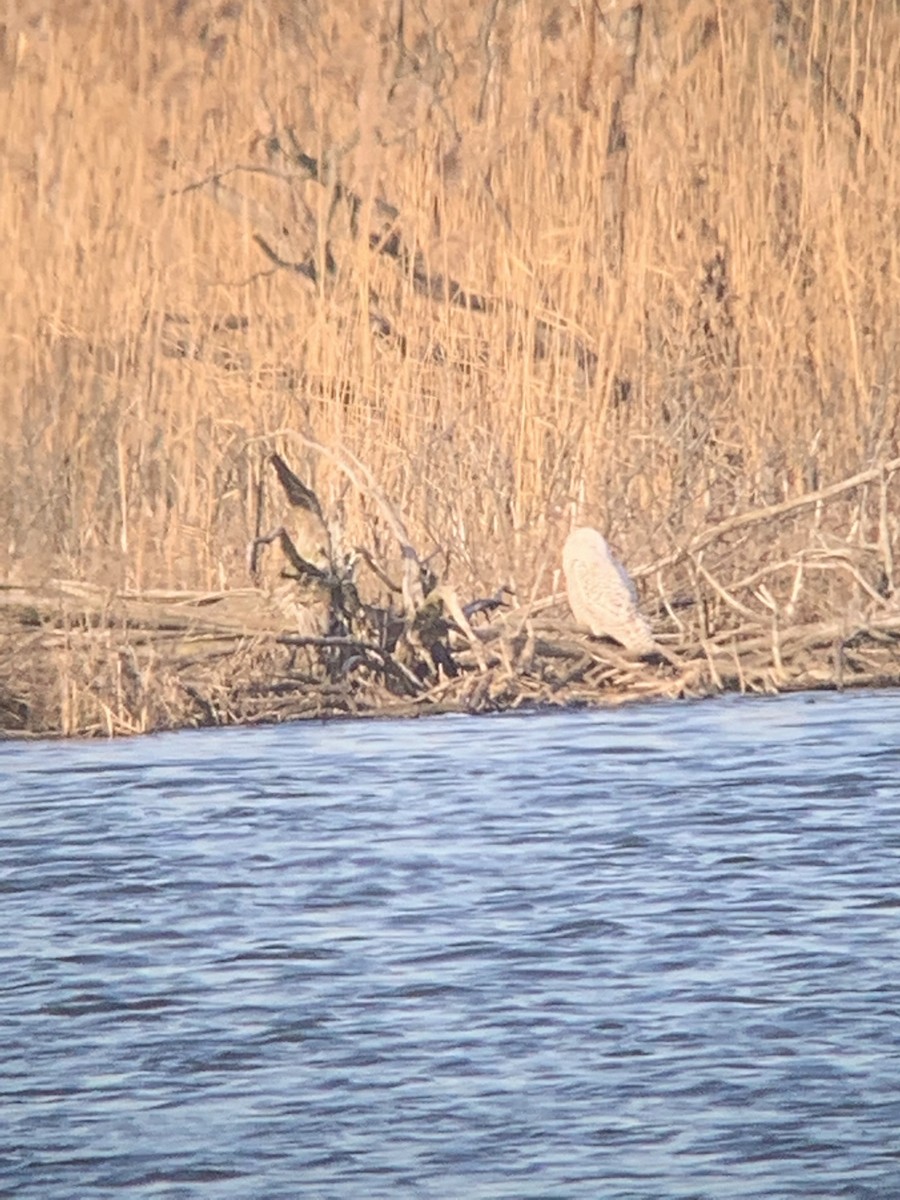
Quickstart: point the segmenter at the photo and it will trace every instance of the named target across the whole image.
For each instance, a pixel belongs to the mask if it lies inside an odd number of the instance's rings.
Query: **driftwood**
[[[897,684],[900,680],[900,614],[863,625],[832,621],[766,631],[749,627],[694,644],[667,642],[666,655],[634,660],[612,644],[586,636],[567,622],[501,613],[465,635],[447,615],[433,614],[446,653],[434,656],[423,641],[345,635],[310,637],[290,633],[256,590],[215,593],[114,593],[72,581],[57,581],[40,589],[5,587],[0,593],[0,729],[7,733],[124,734],[163,728],[286,721],[304,717],[364,715],[398,716],[453,711],[474,713],[516,708],[616,704],[637,699],[707,696],[725,690],[759,692]]]
[[[562,596],[553,595],[514,610],[506,590],[464,603],[416,551],[402,515],[357,458],[298,434],[304,446],[329,458],[377,508],[396,544],[399,579],[366,548],[342,548],[341,529],[327,515],[317,496],[276,453],[268,461],[286,502],[286,520],[269,533],[262,532],[262,492],[258,528],[248,558],[258,586],[221,592],[112,591],[82,582],[58,580],[39,588],[0,585],[0,732],[15,734],[124,734],[164,728],[285,721],[310,716],[395,715],[609,704],[638,699],[706,696],[724,691],[760,692],[900,684],[900,611],[893,597],[892,525],[887,519],[887,480],[900,470],[900,459],[804,497],[728,519],[640,574],[646,577],[678,562],[689,565],[699,591],[695,597],[662,600],[653,621],[658,651],[640,658],[574,627]],[[878,551],[884,588],[872,587],[845,548],[827,556],[847,576],[857,599],[841,618],[813,619],[793,615],[803,573],[820,563],[810,548],[724,581],[701,560],[721,542],[727,553],[733,532],[765,520],[784,520],[876,481],[883,483]],[[360,571],[370,571],[387,596],[380,605],[362,599]],[[788,595],[777,602],[768,585],[785,572],[794,576]]]

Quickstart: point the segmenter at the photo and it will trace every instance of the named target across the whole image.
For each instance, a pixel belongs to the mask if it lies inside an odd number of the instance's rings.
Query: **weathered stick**
[[[710,545],[727,533],[833,499],[859,486],[891,475],[900,470],[900,458],[895,458],[876,467],[829,486],[780,503],[734,515],[699,534],[676,551],[643,567],[631,571],[632,577],[639,578],[680,562]]]

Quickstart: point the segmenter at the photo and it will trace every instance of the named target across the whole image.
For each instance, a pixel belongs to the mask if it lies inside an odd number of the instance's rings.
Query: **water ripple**
[[[112,744],[0,744],[0,891],[5,919],[0,937],[0,1193],[28,1200],[104,1197],[429,1197],[716,1198],[733,1197],[884,1198],[900,1196],[900,924],[900,693],[879,693],[655,705],[609,713],[333,724],[178,734]]]

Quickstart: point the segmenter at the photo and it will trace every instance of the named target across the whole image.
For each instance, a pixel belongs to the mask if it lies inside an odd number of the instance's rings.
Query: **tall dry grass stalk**
[[[256,484],[266,453],[279,448],[341,519],[348,546],[361,541],[387,556],[392,544],[368,498],[347,490],[343,475],[294,436],[298,431],[359,456],[407,519],[420,554],[441,548],[460,590],[514,583],[521,599],[549,590],[573,498],[635,566],[662,558],[728,515],[825,487],[895,454],[900,436],[900,4],[694,2],[458,5],[239,3],[7,3],[0,24],[0,136],[4,177],[0,203],[0,531],[0,576],[26,581],[61,573],[120,586],[221,587],[246,583],[245,548],[254,533]],[[882,513],[875,487],[828,509],[829,525],[782,526],[783,546],[757,528],[734,547],[749,577],[771,556],[788,559],[812,537],[858,545],[862,574],[885,563],[884,536],[897,545],[896,494]],[[450,279],[485,303],[454,303]],[[767,580],[776,595],[795,579],[789,568]]]

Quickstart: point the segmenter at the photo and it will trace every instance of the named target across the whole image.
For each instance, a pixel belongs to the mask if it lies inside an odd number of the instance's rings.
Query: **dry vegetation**
[[[205,720],[274,719],[301,711],[319,679],[318,712],[384,707],[385,667],[369,662],[354,692],[334,647],[277,643],[262,632],[274,590],[248,592],[247,545],[282,519],[266,462],[278,451],[318,494],[335,537],[335,562],[362,546],[388,578],[400,578],[399,539],[379,495],[390,499],[420,557],[465,600],[511,587],[515,612],[454,644],[460,676],[440,671],[390,695],[469,707],[595,697],[602,692],[696,693],[722,686],[772,687],[897,679],[900,504],[900,3],[649,0],[645,3],[290,3],[279,0],[150,3],[0,2],[0,306],[0,579],[7,582],[0,637],[0,728],[124,731]],[[543,642],[533,614],[547,614],[572,501],[609,537],[639,580],[647,612],[680,664],[630,667],[594,646]],[[357,581],[367,604],[395,607],[374,570]],[[199,610],[237,601],[242,608],[203,627]],[[364,465],[371,488],[342,469],[341,453]]]

